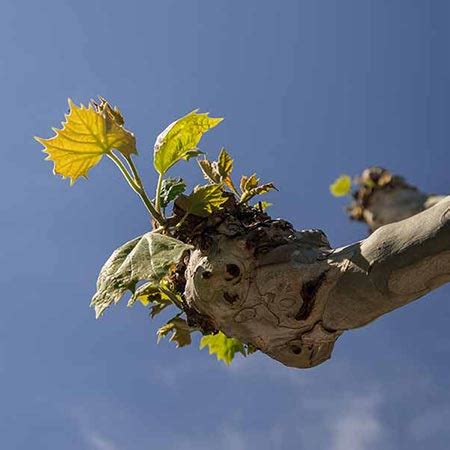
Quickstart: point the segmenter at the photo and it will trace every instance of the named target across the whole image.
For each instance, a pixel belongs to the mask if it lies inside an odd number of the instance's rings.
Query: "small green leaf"
[[[160,204],[162,208],[166,208],[168,204],[185,191],[186,187],[186,184],[182,178],[172,178],[168,178],[163,180],[160,194]]]
[[[173,304],[176,306],[181,305],[183,301],[181,295],[177,292],[175,292],[167,279],[162,279],[159,284],[149,282],[139,287],[134,293],[128,302],[128,307],[133,306],[136,301],[140,301],[145,306],[150,305],[150,317],[153,318],[167,307]],[[173,302],[175,298],[176,303]]]
[[[177,348],[183,347],[191,344],[191,332],[193,331],[189,326],[185,320],[178,317],[175,317],[165,324],[165,325],[158,329],[157,333],[158,339],[157,337],[158,344],[162,338],[167,336],[170,332],[172,334],[169,341],[176,343]]]
[[[217,184],[224,183],[232,192],[236,193],[236,189],[231,178],[231,173],[233,169],[233,160],[226,150],[222,148],[219,155],[218,161],[214,161],[212,162],[205,158],[198,161],[201,169],[206,179],[212,183]]]
[[[200,342],[200,350],[207,346],[209,350],[209,354],[215,354],[218,361],[219,360],[223,360],[226,365],[229,365],[232,361],[234,357],[235,353],[239,352],[245,356],[246,355],[245,351],[244,346],[240,341],[234,338],[229,338],[223,333],[219,331],[217,334],[203,336]]]
[[[260,201],[254,206],[256,207],[262,211],[266,211],[269,207],[273,206],[273,204],[269,202],[265,201]]]
[[[224,148],[222,148],[219,154],[219,156],[217,164],[218,171],[223,180],[224,179],[225,179],[231,175],[233,168],[234,162],[232,158]]]
[[[351,177],[347,175],[342,175],[336,179],[330,186],[330,191],[332,195],[336,197],[340,197],[345,196],[349,194],[351,190],[352,182]]]
[[[115,251],[107,261],[101,270],[97,282],[97,291],[91,300],[91,306],[95,307],[96,318],[100,317],[106,308],[118,302],[127,290],[134,291],[136,284],[140,281],[148,281],[157,284],[166,276],[179,261],[184,253],[193,247],[175,239],[158,233],[150,232],[125,244]]]
[[[221,206],[225,203],[227,199],[220,185],[215,184],[213,185],[197,186],[189,196],[180,196],[177,204],[188,213],[202,217],[204,217],[221,208]]]
[[[170,124],[158,137],[155,143],[154,150],[154,166],[158,173],[162,175],[166,173],[168,169],[181,160],[187,160],[194,156],[198,156],[200,153],[197,147],[204,133],[216,126],[224,119],[220,118],[212,118],[208,117],[208,113],[200,113],[196,110]]]

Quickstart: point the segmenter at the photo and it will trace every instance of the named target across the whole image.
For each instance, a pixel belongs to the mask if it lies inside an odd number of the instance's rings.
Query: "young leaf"
[[[277,190],[273,183],[267,183],[260,186],[260,179],[256,177],[256,174],[252,174],[250,177],[242,176],[240,183],[241,194],[240,201],[242,203],[248,202],[252,198],[257,195],[265,194],[271,190]]]
[[[182,178],[172,178],[168,178],[163,180],[160,194],[160,204],[162,208],[166,208],[168,204],[185,191],[186,187],[186,184]]]
[[[133,306],[136,301],[140,301],[145,306],[150,305],[150,316],[153,318],[166,308],[174,303],[173,299],[175,298],[178,304],[182,304],[182,299],[180,294],[172,290],[169,282],[165,278],[158,284],[149,282],[139,287],[134,293],[128,302],[128,307]]]
[[[203,134],[220,123],[224,119],[220,118],[212,118],[208,117],[208,113],[200,113],[196,110],[175,121],[166,128],[157,138],[154,148],[154,166],[158,173],[162,175],[166,173],[169,168],[182,159],[187,160],[194,156],[198,156],[201,152],[198,151],[197,146]]]
[[[188,213],[202,217],[204,217],[221,208],[221,206],[225,203],[227,199],[220,185],[215,184],[213,185],[197,186],[189,196],[180,196],[177,204]]]
[[[191,331],[193,331],[189,326],[185,320],[178,317],[175,317],[168,322],[162,327],[158,329],[157,333],[158,339],[157,337],[158,344],[162,338],[172,333],[169,341],[176,343],[176,347],[178,348],[192,344],[191,343]]]
[[[218,171],[223,180],[224,180],[231,175],[233,168],[233,166],[234,162],[232,158],[224,148],[222,148],[219,154],[219,156],[217,164]]]
[[[136,284],[143,280],[158,284],[180,260],[183,254],[192,247],[176,239],[158,233],[150,232],[125,244],[114,252],[102,268],[97,281],[97,291],[91,300],[91,306],[95,307],[96,318],[100,317],[107,307],[118,302],[127,290],[134,291]]]
[[[234,357],[235,353],[239,352],[246,356],[244,345],[240,341],[234,338],[228,338],[223,332],[219,332],[216,334],[203,336],[200,342],[200,350],[207,346],[209,350],[209,354],[215,354],[218,361],[219,360],[223,360],[226,365],[230,365]]]
[[[206,179],[212,183],[217,184],[224,183],[232,192],[237,193],[236,189],[230,176],[233,168],[233,160],[224,148],[222,148],[217,161],[210,162],[207,158],[197,161]]]
[[[330,191],[333,196],[338,197],[345,196],[349,194],[351,189],[352,183],[351,177],[347,175],[342,175],[336,179],[330,186]]]
[[[220,184],[221,182],[221,177],[217,170],[216,165],[215,167],[214,162],[212,162],[205,158],[206,159],[202,159],[198,160],[198,163],[206,179],[212,183],[216,184]]]
[[[60,175],[64,178],[69,177],[72,185],[80,176],[87,177],[88,171],[98,163],[104,155],[115,149],[128,156],[137,152],[135,139],[134,135],[123,127],[123,119],[118,109],[112,109],[106,101],[101,106],[90,104],[87,108],[82,105],[78,107],[69,98],[69,110],[62,129],[53,129],[56,134],[53,138],[45,139],[37,137],[34,138],[44,146],[44,150],[48,155],[46,159],[54,162],[54,173]]]

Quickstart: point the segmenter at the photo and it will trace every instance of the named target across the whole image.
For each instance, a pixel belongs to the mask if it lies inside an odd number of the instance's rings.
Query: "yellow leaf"
[[[89,170],[97,164],[104,155],[116,149],[126,156],[137,152],[134,134],[122,127],[123,119],[117,108],[113,109],[103,99],[100,106],[91,103],[87,108],[83,105],[77,106],[69,99],[69,110],[62,129],[53,129],[55,133],[54,137],[47,139],[36,137],[35,139],[45,147],[43,151],[49,155],[45,158],[54,162],[54,173],[60,175],[64,178],[69,177],[72,185],[80,176],[86,177]]]
[[[345,196],[349,194],[351,189],[352,183],[351,177],[347,175],[342,175],[336,179],[333,184],[330,185],[330,191],[333,196],[338,197]]]
[[[240,202],[245,203],[255,196],[267,193],[271,190],[277,190],[273,183],[267,183],[260,186],[260,179],[255,175],[257,174],[252,174],[250,177],[244,176],[241,177],[240,186],[241,191]]]
[[[219,174],[220,174],[223,179],[225,179],[230,176],[231,173],[233,169],[233,166],[234,162],[232,158],[224,148],[222,148],[219,155],[217,165]]]
[[[192,157],[200,155],[197,146],[203,134],[220,123],[224,119],[220,118],[212,118],[208,117],[208,113],[198,113],[198,109],[194,111],[175,121],[166,128],[157,138],[154,148],[154,167],[160,174],[164,174],[171,167],[177,162],[183,159],[187,160]]]

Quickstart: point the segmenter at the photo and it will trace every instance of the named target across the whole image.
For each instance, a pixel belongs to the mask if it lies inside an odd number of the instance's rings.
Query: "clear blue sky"
[[[0,216],[2,305],[0,317],[0,448],[7,450],[112,450],[189,449],[252,450],[316,449],[321,450],[424,449],[447,450],[450,439],[450,286],[363,329],[346,334],[338,341],[332,361],[308,371],[290,370],[261,355],[238,360],[229,369],[195,347],[177,351],[170,343],[155,344],[156,323],[149,322],[144,308],[117,306],[97,322],[88,306],[100,266],[118,245],[148,230],[147,213],[107,159],[73,187],[53,175],[32,135],[51,136],[51,126],[58,126],[67,107],[67,96],[80,103],[100,94],[120,106],[137,139],[141,155],[137,161],[149,187],[156,183],[150,159],[155,136],[173,119],[197,107],[226,118],[224,122],[204,139],[202,148],[213,156],[223,144],[237,158],[236,173],[255,172],[276,183],[281,192],[271,195],[272,214],[292,221],[297,228],[318,227],[326,231],[333,245],[342,245],[363,238],[366,230],[361,225],[348,222],[342,210],[344,203],[329,196],[328,183],[342,172],[355,174],[370,164],[380,164],[401,173],[428,192],[449,193],[450,133],[450,2],[443,0],[227,1],[37,1],[3,0],[0,9],[0,70],[2,155]],[[173,173],[199,176],[182,164]]]

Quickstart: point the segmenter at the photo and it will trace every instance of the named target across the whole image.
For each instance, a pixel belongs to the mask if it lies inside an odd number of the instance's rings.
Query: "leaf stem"
[[[161,174],[159,174],[156,190],[155,203],[155,207],[158,212],[158,213],[162,215],[161,208],[161,202],[160,200],[163,177],[163,175]]]
[[[178,314],[181,315],[183,312],[183,306],[174,294],[169,290],[161,286],[159,286],[160,291],[166,295],[167,295],[174,305],[180,309],[182,311]]]
[[[160,225],[164,225],[165,221],[161,214],[157,211],[151,201],[148,197],[142,184],[142,182],[138,174],[135,166],[131,159],[132,158],[127,158],[127,163],[128,162],[133,173],[133,175],[131,175],[119,157],[112,152],[109,152],[107,155],[116,165],[119,169],[130,186],[140,197],[149,212],[153,217]]]

